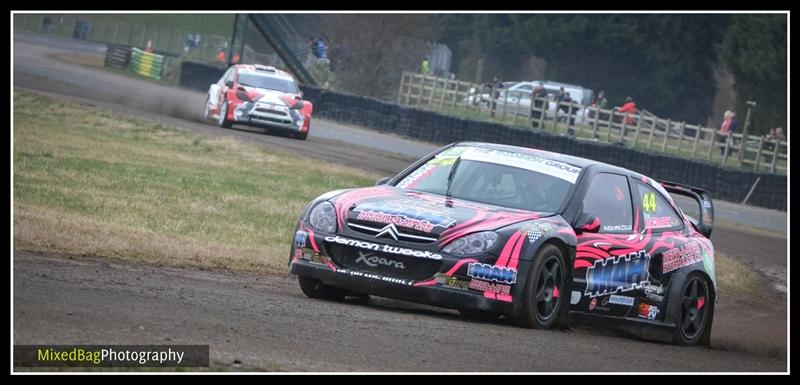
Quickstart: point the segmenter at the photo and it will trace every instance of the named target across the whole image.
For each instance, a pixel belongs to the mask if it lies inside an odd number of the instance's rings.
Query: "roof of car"
[[[293,80],[294,80],[293,76],[288,72],[271,66],[267,66],[258,64],[239,64],[236,68],[240,71],[260,73],[266,76],[271,76]]]
[[[641,175],[633,171],[605,163],[589,159],[533,148],[498,144],[482,142],[460,142],[455,145],[464,146],[468,146],[513,152],[516,153],[529,154],[546,159],[562,162],[578,167],[583,168],[594,165],[598,165],[621,171],[636,177],[640,177]]]

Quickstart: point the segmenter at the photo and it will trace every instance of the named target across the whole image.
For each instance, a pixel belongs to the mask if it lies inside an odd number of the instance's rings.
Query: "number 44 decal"
[[[647,193],[644,193],[642,199],[643,208],[645,213],[652,213],[656,211],[656,206],[655,193],[651,192]]]

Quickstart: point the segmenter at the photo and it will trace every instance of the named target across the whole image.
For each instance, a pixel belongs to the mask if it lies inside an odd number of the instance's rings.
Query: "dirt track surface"
[[[747,353],[700,348],[685,348],[641,341],[614,333],[581,328],[566,332],[523,329],[501,323],[483,323],[464,319],[451,311],[383,299],[373,299],[368,303],[337,303],[305,298],[294,280],[283,277],[225,273],[93,260],[74,260],[16,252],[14,258],[14,344],[99,342],[111,344],[210,344],[212,367],[230,367],[236,359],[247,370],[327,371],[722,371],[786,371],[786,361]]]
[[[236,274],[44,257],[18,252],[14,257],[14,343],[117,343],[210,343],[213,360],[224,366],[239,358],[244,366],[263,370],[534,371],[675,371],[786,371],[786,297],[775,288],[786,285],[786,231],[786,214],[722,203],[717,217],[750,223],[754,217],[784,238],[750,232],[746,227],[718,224],[711,239],[719,251],[741,259],[768,277],[772,286],[747,298],[720,299],[713,335],[714,349],[687,349],[639,341],[612,333],[579,329],[568,333],[524,330],[501,324],[483,324],[466,321],[445,310],[380,299],[367,304],[335,304],[304,298],[293,280],[287,278]],[[47,59],[47,54],[65,49],[58,43],[17,42],[15,35],[14,87],[33,89],[198,132],[227,136],[269,147],[288,150],[299,155],[345,164],[389,176],[436,147],[360,128],[317,120],[308,141],[304,142],[245,129],[223,130],[198,120],[203,94],[160,86],[153,83]],[[97,53],[96,45],[80,43],[79,51]],[[75,52],[74,42],[67,40],[62,44]]]

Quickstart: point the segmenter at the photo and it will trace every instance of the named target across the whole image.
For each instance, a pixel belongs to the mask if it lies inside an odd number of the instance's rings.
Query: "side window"
[[[678,230],[683,227],[683,223],[678,215],[665,198],[660,193],[650,186],[643,184],[639,182],[635,182],[636,201],[640,208],[640,210],[643,214],[644,223],[644,227],[655,231]]]
[[[225,79],[229,76],[232,71],[232,68],[229,68],[223,75],[220,79],[218,83],[220,86],[224,86],[225,82]]]
[[[228,81],[232,81],[234,77],[235,72],[233,68],[229,69],[227,74],[224,79],[224,83]]]
[[[633,217],[631,200],[627,177],[621,175],[606,173],[600,173],[593,176],[583,201],[583,212],[595,215],[600,221],[600,233],[631,233]]]
[[[529,92],[533,89],[531,85],[530,85],[524,84],[526,85],[521,85],[518,89],[518,90],[522,91],[526,91]]]

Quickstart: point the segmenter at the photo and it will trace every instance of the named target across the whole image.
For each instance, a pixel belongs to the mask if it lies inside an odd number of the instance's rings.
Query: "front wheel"
[[[673,337],[673,342],[678,345],[687,346],[693,346],[699,343],[706,345],[710,345],[710,336],[713,317],[713,299],[711,295],[707,280],[699,274],[693,274],[688,276],[684,283],[680,292],[680,297],[676,299],[679,303],[675,305],[676,311],[676,326]]]
[[[306,296],[312,298],[339,301],[347,297],[348,291],[343,289],[325,285],[319,280],[312,278],[299,276],[298,279],[301,289]]]
[[[219,113],[218,122],[217,122],[220,127],[225,128],[230,128],[232,127],[232,123],[231,121],[227,119],[228,105],[228,104],[227,100],[224,100],[221,104]]]
[[[528,328],[543,329],[549,329],[557,322],[563,306],[565,306],[563,293],[564,291],[567,273],[565,259],[560,249],[552,244],[546,244],[541,247],[534,260],[528,276],[523,297],[523,305],[520,313],[517,318],[517,323],[521,326]]]

